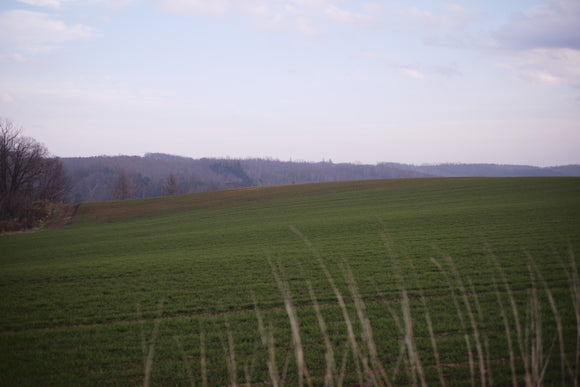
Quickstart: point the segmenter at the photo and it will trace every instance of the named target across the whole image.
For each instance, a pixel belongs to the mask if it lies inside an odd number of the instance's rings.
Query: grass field
[[[580,372],[580,283],[578,276],[580,245],[580,178],[472,178],[468,179],[409,179],[315,184],[240,189],[142,200],[82,204],[69,226],[40,232],[0,236],[0,385],[295,385],[299,384],[326,385],[513,385],[538,384],[577,385]]]

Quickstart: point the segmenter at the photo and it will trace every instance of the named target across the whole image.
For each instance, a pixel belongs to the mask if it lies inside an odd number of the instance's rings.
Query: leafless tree
[[[180,193],[180,190],[176,176],[172,173],[165,179],[163,186],[163,195],[175,195]]]
[[[40,201],[46,201],[61,202],[66,200],[70,187],[68,177],[61,162],[55,158],[49,158],[49,153],[45,147],[33,139],[22,136],[22,129],[14,124],[11,120],[0,118],[0,220],[34,216],[33,203]]]
[[[46,158],[44,161],[44,169],[38,180],[37,189],[38,197],[42,200],[53,202],[62,202],[67,200],[72,188],[69,177],[61,161],[57,158]]]
[[[134,183],[130,177],[125,170],[121,169],[119,172],[116,182],[113,188],[112,195],[113,199],[118,200],[123,200],[135,198],[135,190]]]

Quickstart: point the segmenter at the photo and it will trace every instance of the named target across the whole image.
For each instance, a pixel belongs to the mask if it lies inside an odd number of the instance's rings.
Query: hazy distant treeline
[[[383,163],[375,165],[364,165],[345,163],[335,164],[330,161],[316,162],[294,162],[269,159],[216,159],[210,158],[194,159],[158,153],[149,153],[144,156],[105,156],[61,159],[70,176],[73,187],[71,199],[76,202],[152,197],[173,194],[198,192],[239,187],[353,180],[420,177],[441,176],[580,176],[580,165],[548,168],[487,164],[449,164],[422,166],[392,163]]]

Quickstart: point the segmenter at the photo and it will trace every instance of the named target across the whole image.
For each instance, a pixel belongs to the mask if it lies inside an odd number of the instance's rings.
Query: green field
[[[465,179],[409,179],[313,184],[239,189],[142,200],[82,204],[69,226],[40,232],[0,236],[0,385],[188,385],[271,384],[356,385],[360,384],[507,385],[539,381],[551,385],[574,385],[580,374],[580,284],[577,267],[580,254],[580,178],[473,178]]]

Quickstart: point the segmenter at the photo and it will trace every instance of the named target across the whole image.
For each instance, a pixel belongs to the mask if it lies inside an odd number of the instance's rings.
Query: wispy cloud
[[[232,2],[228,0],[217,0],[213,1],[201,0],[157,0],[158,4],[164,9],[169,11],[192,14],[195,15],[224,15],[228,13]]]
[[[375,53],[366,51],[360,54],[365,58],[377,61],[390,68],[398,70],[402,74],[410,78],[417,79],[421,79],[425,78],[425,74],[418,69],[417,67],[403,62],[397,59],[389,57],[379,55]]]
[[[416,6],[399,10],[395,12],[398,16],[410,21],[412,26],[423,35],[423,43],[434,46],[441,46],[459,48],[473,47],[478,45],[477,41],[468,31],[470,24],[482,18],[483,14],[481,11],[477,10],[468,9],[458,4],[443,4],[433,11],[420,8]]]
[[[425,79],[431,76],[435,75],[447,77],[452,77],[462,75],[461,71],[458,69],[456,64],[442,65],[421,65],[406,63],[394,58],[379,55],[373,52],[361,52],[361,56],[378,62],[390,68],[398,70],[402,74],[413,79]]]
[[[533,7],[515,16],[513,20],[502,26],[493,33],[494,44],[499,51],[514,59],[508,64],[502,64],[517,79],[534,83],[549,85],[566,85],[575,87],[580,84],[580,2],[576,0],[550,0],[545,3]]]
[[[215,0],[211,1],[205,0],[157,0],[160,7],[165,10],[196,15],[225,16],[240,12],[252,18],[258,26],[266,28],[283,28],[290,29],[309,36],[320,36],[323,31],[322,23],[332,23],[340,25],[362,27],[373,27],[379,23],[372,13],[373,8],[363,7],[361,12],[350,10],[339,6],[337,0],[288,0],[284,1],[272,0]]]
[[[67,0],[17,0],[21,3],[22,3],[35,6],[43,7],[56,8],[60,8],[60,6]]]
[[[132,4],[134,0],[92,0],[93,3],[117,10],[120,9],[124,8]]]
[[[551,0],[545,3],[535,6],[521,13],[494,33],[497,45],[502,48],[513,49],[561,48],[580,49],[580,0]]]
[[[63,21],[55,19],[50,15],[45,13],[23,10],[10,10],[0,14],[0,43],[13,46],[17,51],[24,50],[30,52],[35,52],[51,50],[58,44],[67,41],[89,38],[95,36],[95,31],[91,28],[82,24],[70,25],[65,24]]]
[[[576,85],[580,84],[580,50],[566,49],[555,49],[538,48],[518,53],[514,64],[503,64],[500,66],[509,70],[515,78],[531,82],[551,85],[566,84]]]
[[[13,96],[9,93],[0,91],[0,102],[8,104],[9,103],[13,103],[15,100]]]
[[[321,14],[322,15],[329,20],[341,24],[367,27],[372,26],[377,24],[375,18],[369,15],[365,14],[348,11],[340,8],[330,3],[327,3],[322,6],[320,10]]]
[[[17,0],[21,3],[34,6],[48,8],[59,9],[69,3],[80,2],[82,1],[115,9],[120,9],[125,7],[132,3],[133,0]]]
[[[426,27],[449,29],[464,29],[470,22],[479,18],[481,14],[477,11],[469,10],[457,4],[443,4],[437,13],[421,9],[415,6],[398,11],[400,15],[420,23]]]

